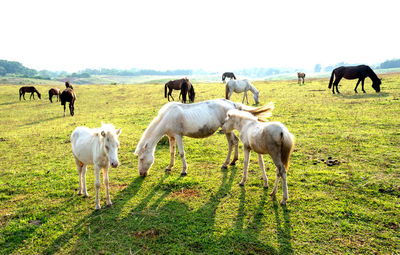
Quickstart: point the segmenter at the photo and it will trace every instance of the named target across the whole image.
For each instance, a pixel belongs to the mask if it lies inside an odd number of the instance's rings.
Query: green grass
[[[373,91],[370,80],[366,81],[366,94],[353,94],[355,81],[342,81],[341,95],[333,95],[327,88],[327,79],[306,80],[306,84],[299,86],[296,80],[253,83],[260,91],[261,105],[273,101],[276,106],[272,120],[282,121],[296,137],[296,144],[288,174],[289,200],[286,206],[278,205],[283,193],[280,186],[275,200],[267,194],[271,189],[263,189],[256,154],[252,152],[247,185],[240,188],[243,155],[241,147],[237,166],[224,170],[220,168],[226,156],[227,146],[224,134],[217,133],[206,139],[183,138],[188,166],[188,177],[179,177],[182,165],[178,154],[175,167],[171,173],[165,173],[164,169],[169,163],[169,143],[159,142],[155,155],[156,159],[146,179],[138,175],[138,161],[133,152],[144,130],[166,100],[163,95],[163,84],[130,85],[74,86],[77,96],[75,116],[62,117],[62,108],[59,103],[50,103],[46,97],[50,85],[36,86],[43,95],[42,100],[18,101],[18,85],[0,85],[0,254],[7,254],[226,254],[334,254],[365,253],[392,254],[400,252],[400,91],[398,74],[385,75],[381,94]],[[117,169],[110,169],[110,191],[113,207],[107,209],[103,186],[100,193],[102,210],[94,212],[94,168],[89,165],[87,176],[89,198],[77,197],[78,177],[69,142],[70,133],[78,126],[98,127],[102,121],[122,128],[119,156],[121,164]],[[196,101],[224,97],[224,87],[222,83],[207,84],[195,83]],[[275,178],[275,170],[270,158],[265,156],[268,176],[272,185]],[[330,157],[340,160],[341,164],[330,167],[316,161]],[[241,101],[241,95],[235,94],[231,100]]]

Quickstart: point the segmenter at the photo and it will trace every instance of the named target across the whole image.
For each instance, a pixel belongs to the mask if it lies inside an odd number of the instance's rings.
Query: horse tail
[[[271,102],[261,107],[254,107],[245,105],[240,103],[235,103],[238,105],[237,108],[237,109],[249,112],[250,113],[256,117],[257,117],[259,121],[265,122],[266,120],[264,119],[272,116],[272,112],[274,108],[274,104],[275,103]]]
[[[294,144],[295,140],[294,136],[287,130],[283,130],[282,132],[281,130],[281,160],[285,168],[287,172],[289,168],[290,159],[290,156],[294,148]]]
[[[230,99],[228,98],[229,94],[229,88],[228,83],[230,82],[226,83],[225,92],[225,99]]]
[[[336,70],[333,70],[331,75],[328,88],[331,88],[332,86],[334,75],[334,71]]]

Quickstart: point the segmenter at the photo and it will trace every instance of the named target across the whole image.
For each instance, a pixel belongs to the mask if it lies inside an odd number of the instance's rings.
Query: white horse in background
[[[244,156],[243,177],[239,185],[244,185],[247,179],[247,173],[249,164],[250,152],[253,149],[258,155],[258,162],[261,169],[264,182],[264,187],[268,187],[268,179],[266,175],[262,154],[269,154],[277,168],[276,171],[276,178],[274,186],[270,195],[275,195],[277,191],[277,187],[279,183],[279,177],[282,177],[283,199],[280,204],[285,204],[289,197],[288,195],[287,178],[286,173],[289,167],[290,156],[294,147],[294,137],[282,123],[278,122],[259,122],[256,117],[246,112],[235,110],[228,111],[226,120],[222,128],[225,132],[230,132],[234,129],[239,131],[241,140],[243,144]]]
[[[259,92],[247,79],[241,80],[233,80],[231,79],[226,83],[225,96],[226,99],[230,99],[231,96],[233,92],[240,93],[244,92],[244,97],[243,95],[242,103],[244,103],[244,102],[245,97],[248,105],[248,103],[247,91],[249,90],[253,93],[253,97],[257,105],[259,102]]]
[[[91,129],[84,127],[77,127],[71,135],[72,150],[79,175],[79,190],[78,195],[88,196],[86,185],[86,175],[87,165],[94,165],[96,181],[95,180],[96,199],[95,201],[97,210],[101,208],[99,201],[99,189],[101,185],[100,180],[100,170],[103,169],[103,179],[106,191],[107,206],[112,205],[109,195],[109,181],[108,170],[110,163],[113,168],[115,168],[119,165],[118,156],[118,151],[119,143],[118,138],[121,133],[121,129],[116,130],[112,124],[102,124],[101,128]]]
[[[170,152],[170,163],[165,170],[170,171],[175,162],[175,143],[177,143],[182,162],[183,168],[181,174],[182,176],[186,175],[187,166],[183,144],[183,136],[195,138],[204,138],[213,134],[224,122],[227,112],[232,109],[237,109],[247,111],[251,114],[258,116],[268,115],[273,109],[272,105],[255,108],[223,99],[216,99],[193,104],[183,104],[175,102],[168,103],[159,110],[158,115],[152,121],[143,134],[136,148],[135,153],[139,159],[139,174],[145,177],[154,161],[154,154],[156,145],[161,138],[165,135],[169,136]],[[238,139],[233,132],[224,132],[228,141],[228,153],[225,162],[221,168],[226,168],[230,160],[233,145],[235,148],[235,152],[231,165],[234,165],[238,158]]]

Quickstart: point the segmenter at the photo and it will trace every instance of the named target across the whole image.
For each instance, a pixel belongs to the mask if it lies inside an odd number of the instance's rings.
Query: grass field
[[[225,135],[217,133],[206,139],[184,138],[186,157],[188,164],[188,176],[180,178],[181,162],[178,153],[175,167],[170,174],[163,172],[169,161],[169,144],[162,141],[157,145],[155,162],[146,178],[139,177],[134,149],[144,130],[166,100],[163,94],[163,85],[75,85],[77,99],[74,116],[62,117],[62,108],[58,102],[51,104],[47,98],[48,85],[36,86],[43,96],[42,100],[18,101],[18,85],[0,85],[0,254],[292,254],[400,254],[400,74],[383,75],[382,93],[374,93],[370,80],[366,81],[366,94],[353,94],[355,81],[342,81],[341,95],[334,95],[327,89],[328,79],[306,80],[306,84],[299,86],[297,80],[258,82],[253,83],[260,91],[260,105],[273,101],[276,106],[271,120],[282,121],[296,137],[296,144],[288,174],[289,200],[286,206],[279,205],[282,194],[281,185],[275,200],[268,195],[271,189],[263,189],[256,154],[251,157],[248,183],[243,187],[239,186],[243,160],[241,147],[237,166],[221,170],[227,148]],[[68,138],[76,126],[98,127],[101,121],[121,127],[119,158],[121,165],[116,169],[110,169],[110,191],[113,207],[107,209],[103,186],[100,191],[102,210],[94,211],[94,173],[92,165],[88,167],[87,179],[89,198],[77,197],[78,177]],[[224,97],[224,85],[220,83],[195,84],[197,101]],[[275,179],[275,170],[269,156],[264,157],[271,186]],[[338,159],[340,165],[328,166],[320,160],[329,158]],[[241,95],[235,94],[231,100],[241,102]]]

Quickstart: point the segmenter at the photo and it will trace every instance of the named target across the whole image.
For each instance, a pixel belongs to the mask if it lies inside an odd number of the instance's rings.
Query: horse
[[[181,176],[187,175],[187,164],[185,158],[185,153],[183,143],[183,136],[194,138],[205,138],[213,134],[217,129],[223,125],[228,110],[237,109],[247,111],[256,116],[270,115],[273,109],[273,105],[269,105],[257,108],[244,105],[240,103],[235,103],[225,99],[215,99],[192,104],[184,104],[176,102],[170,102],[166,104],[159,110],[158,114],[152,121],[144,132],[138,144],[134,153],[139,158],[139,174],[144,177],[147,176],[148,172],[154,161],[154,154],[157,143],[164,135],[168,135],[170,148],[170,164],[166,167],[165,171],[170,171],[175,162],[175,144],[177,143],[183,167],[181,172]],[[238,159],[238,139],[233,132],[225,132],[228,143],[228,151],[227,156],[222,168],[226,169],[231,157],[232,147],[235,147],[234,157],[230,164],[233,166]]]
[[[224,73],[223,73],[222,77],[222,81],[225,82],[226,77],[233,79],[237,80],[236,79],[236,78],[234,74],[235,73],[230,72],[226,72]]]
[[[32,95],[34,100],[35,100],[34,93],[37,93],[38,98],[41,99],[41,95],[35,87],[31,86],[24,86],[19,89],[19,99],[21,102],[21,96],[23,96],[23,99],[26,100],[25,97],[25,93],[31,92],[29,93],[31,93],[30,98],[31,101]]]
[[[66,81],[65,83],[65,87],[68,88],[74,89],[73,88],[69,81]]]
[[[88,198],[88,194],[86,186],[86,175],[87,165],[94,165],[96,181],[95,182],[96,197],[95,202],[97,210],[101,209],[99,201],[99,189],[101,185],[100,180],[100,170],[103,169],[103,178],[106,191],[107,206],[112,205],[109,195],[109,180],[108,171],[110,164],[114,169],[119,165],[118,156],[119,141],[118,138],[121,133],[121,128],[117,130],[110,124],[102,124],[101,128],[91,129],[83,126],[75,128],[70,138],[72,147],[72,151],[79,175],[79,190],[78,194]]]
[[[49,95],[49,99],[52,104],[52,98],[54,94],[57,98],[57,101],[59,101],[59,96],[61,93],[60,89],[58,88],[52,88],[48,91]]]
[[[302,80],[304,85],[304,82],[306,74],[302,72],[297,72],[298,79],[298,83],[301,84],[301,78]]]
[[[182,95],[182,103],[186,103],[187,100],[186,97],[188,94],[189,100],[190,102],[194,102],[195,97],[195,93],[193,85],[185,80],[184,80],[182,84],[181,93],[180,91],[179,100],[180,100]]]
[[[257,105],[259,102],[259,91],[246,79],[242,80],[230,80],[226,83],[225,94],[225,98],[229,100],[233,92],[240,93],[244,92],[244,97],[243,95],[242,103],[244,103],[244,101],[245,97],[248,105],[247,91],[249,90],[253,93],[253,97]]]
[[[280,176],[282,180],[283,198],[280,204],[285,204],[289,197],[288,195],[287,178],[286,174],[289,167],[290,156],[294,147],[294,137],[282,123],[278,122],[267,122],[259,121],[255,116],[244,111],[234,109],[227,112],[227,117],[222,128],[225,132],[231,132],[235,129],[239,131],[241,140],[243,144],[244,158],[243,177],[240,183],[243,187],[247,179],[247,174],[249,163],[250,154],[251,150],[255,151],[258,155],[258,162],[261,169],[264,182],[263,186],[268,188],[268,179],[266,175],[263,158],[262,154],[269,154],[271,157],[276,167],[276,177],[274,186],[270,195],[273,196],[276,194]]]
[[[61,94],[59,98],[60,98],[61,104],[62,105],[64,106],[64,112],[63,116],[65,117],[65,115],[66,103],[69,102],[70,115],[73,116],[74,116],[74,103],[76,99],[76,96],[73,89],[71,88],[66,88]]]
[[[189,87],[188,89],[190,90],[190,86],[192,86],[192,85],[189,80],[190,79],[184,78],[176,80],[171,80],[165,84],[164,94],[166,99],[168,95],[168,102],[169,100],[170,102],[170,96],[174,102],[174,99],[172,95],[172,91],[175,89],[176,90],[181,90],[182,93],[182,85],[185,81],[187,83]],[[183,92],[182,94],[182,101],[183,99]],[[194,94],[193,95],[193,101],[194,99]],[[167,93],[167,88],[168,90],[168,94]],[[186,99],[186,94],[185,97]],[[194,92],[194,90],[192,91]]]
[[[366,65],[359,65],[357,66],[341,66],[333,70],[330,79],[328,88],[332,88],[333,95],[335,92],[335,88],[336,86],[336,91],[339,95],[338,85],[340,81],[343,77],[347,79],[359,79],[354,89],[355,93],[358,93],[357,88],[361,80],[362,90],[365,94],[366,92],[364,89],[364,81],[367,76],[373,81],[372,86],[376,92],[380,92],[381,81],[370,67]],[[334,75],[336,80],[333,82]],[[333,88],[332,86],[333,83]]]

